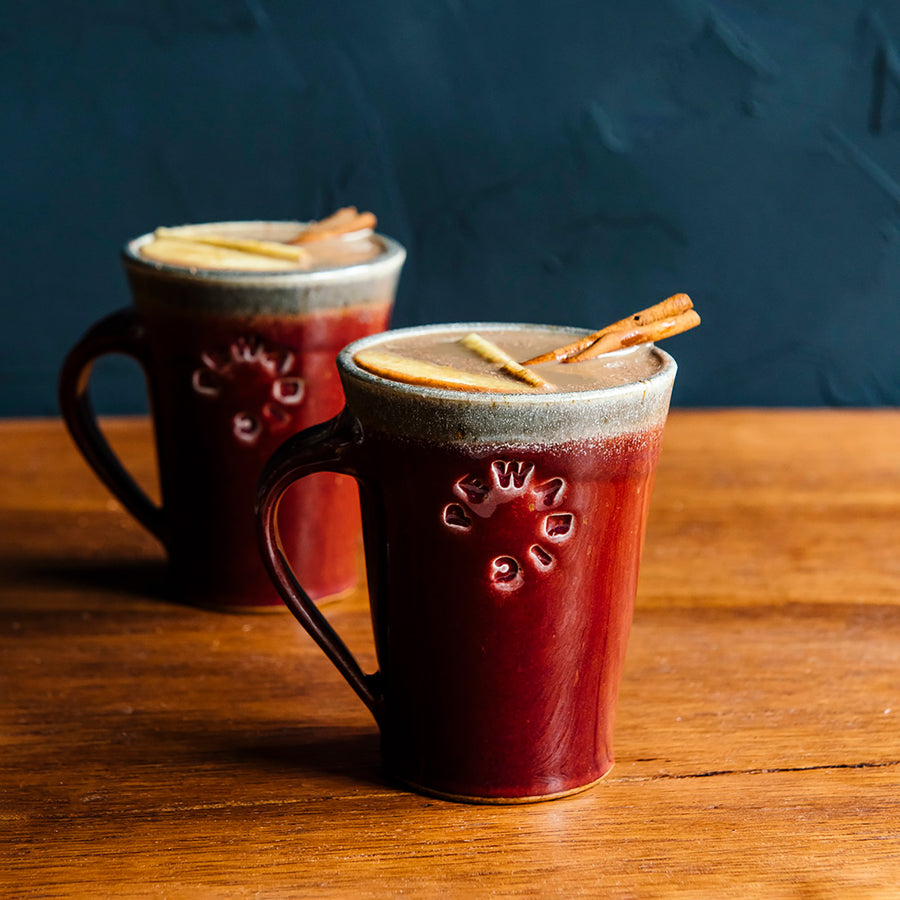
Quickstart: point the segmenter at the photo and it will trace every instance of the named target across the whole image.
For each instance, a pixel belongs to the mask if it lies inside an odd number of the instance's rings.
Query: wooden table
[[[380,774],[377,732],[363,706],[285,610],[265,615],[222,614],[178,606],[164,600],[162,552],[104,493],[55,421],[0,422],[0,585],[0,705],[0,896],[294,897],[481,896],[896,898],[900,891],[900,411],[677,411],[671,416],[659,470],[617,727],[617,765],[602,785],[568,799],[519,807],[466,806],[418,796],[388,785]],[[329,607],[329,615],[368,667],[374,667],[363,591]],[[115,443],[143,479],[153,480],[145,420],[113,420],[107,425]]]

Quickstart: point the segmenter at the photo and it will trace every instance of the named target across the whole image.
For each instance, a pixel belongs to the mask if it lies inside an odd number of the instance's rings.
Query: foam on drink
[[[647,379],[660,370],[663,361],[646,345],[641,345],[576,363],[548,362],[530,366],[530,370],[545,380],[551,386],[540,390],[552,392],[586,391],[620,386]],[[380,352],[449,368],[459,372],[479,376],[496,376],[505,379],[511,392],[533,390],[502,371],[499,365],[484,358],[460,341],[472,331],[464,327],[458,329],[450,328],[444,331],[400,337],[380,342],[377,348]],[[526,329],[520,327],[492,328],[487,333],[492,342],[515,359],[524,360],[546,352],[559,345],[560,333],[558,329],[534,327]],[[366,357],[359,353],[357,360],[364,368]],[[482,390],[474,381],[471,390]]]

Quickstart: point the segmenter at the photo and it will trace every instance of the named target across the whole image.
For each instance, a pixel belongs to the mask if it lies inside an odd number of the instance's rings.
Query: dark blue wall
[[[897,404],[900,393],[900,2],[841,0],[752,0],[730,3],[678,0],[554,2],[474,0],[298,3],[279,0],[11,3],[0,26],[0,131],[2,171],[0,415],[53,413],[57,366],[67,347],[100,315],[128,302],[117,249],[128,238],[162,224],[241,218],[314,218],[345,202],[371,209],[411,253],[398,300],[396,324],[473,319],[537,320],[597,327],[677,291],[690,292],[705,321],[701,328],[667,343],[682,365],[674,401],[679,404]],[[101,409],[119,412],[145,409],[141,379],[126,363],[102,365],[95,379]]]

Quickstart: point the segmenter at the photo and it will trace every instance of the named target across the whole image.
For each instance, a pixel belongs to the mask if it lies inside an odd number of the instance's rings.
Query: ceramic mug
[[[150,233],[127,243],[122,254],[134,304],[98,322],[71,350],[61,371],[59,397],[64,420],[81,452],[103,482],[141,524],[160,540],[168,553],[171,589],[179,600],[197,605],[243,609],[283,607],[257,552],[253,507],[256,485],[265,461],[287,436],[337,414],[344,402],[334,358],[344,344],[387,327],[405,250],[391,239],[374,234],[377,255],[363,263],[304,271],[238,271],[192,268],[145,259],[140,250],[155,237]],[[327,473],[294,489],[285,500],[280,526],[287,555],[309,585],[310,596],[319,599],[352,587],[359,580],[360,530],[358,501],[353,481]],[[135,358],[145,371],[154,427],[162,504],[153,503],[123,468],[99,429],[87,388],[94,359],[109,352]],[[281,240],[298,231],[298,222],[250,223],[269,240]],[[225,235],[246,232],[249,223],[222,223],[207,227]]]
[[[354,362],[354,354],[404,335],[425,336],[451,329],[475,330],[489,338],[494,330],[535,326],[475,324],[401,329],[353,343],[337,358],[347,403],[338,418],[288,439],[264,469],[257,505],[262,553],[284,601],[368,707],[381,728],[383,757],[388,775],[419,791],[451,799],[500,803],[548,799],[579,791],[601,779],[613,765],[613,721],[635,594],[650,493],[676,368],[673,358],[649,344],[633,350],[649,367],[648,377],[616,387],[567,393],[486,394],[398,383],[369,373]],[[366,674],[310,598],[286,557],[276,518],[282,495],[298,480],[323,471],[351,473],[359,483],[378,673]],[[585,333],[559,329],[559,345]]]

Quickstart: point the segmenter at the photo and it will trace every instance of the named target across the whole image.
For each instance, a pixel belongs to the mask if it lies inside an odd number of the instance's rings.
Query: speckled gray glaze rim
[[[617,386],[580,391],[522,393],[477,392],[404,383],[379,376],[360,367],[352,357],[361,350],[402,338],[454,331],[476,331],[486,335],[498,330],[537,329],[559,333],[561,345],[591,332],[585,329],[529,323],[466,322],[436,324],[395,329],[360,339],[343,348],[337,359],[348,406],[364,427],[404,437],[450,444],[535,445],[607,438],[662,427],[667,415],[677,364],[672,356],[650,343],[609,354],[612,358],[634,353],[652,353],[659,362],[659,369],[647,378]]]
[[[381,254],[369,260],[351,265],[302,270],[249,271],[208,269],[184,266],[147,259],[139,254],[140,248],[154,239],[155,233],[149,232],[127,242],[122,248],[121,255],[126,266],[133,266],[142,271],[156,274],[168,279],[240,287],[277,288],[302,288],[333,284],[348,284],[359,281],[370,281],[395,274],[406,259],[406,250],[398,241],[374,231],[371,237],[384,248]],[[282,227],[294,233],[308,223],[294,220],[237,220],[220,222],[192,223],[192,228],[214,228],[220,231],[258,227]]]

